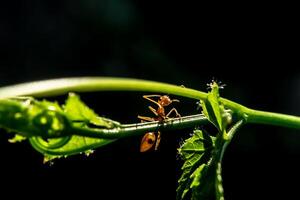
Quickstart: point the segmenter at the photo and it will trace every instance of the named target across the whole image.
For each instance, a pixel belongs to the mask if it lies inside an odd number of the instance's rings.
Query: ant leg
[[[151,111],[157,116],[158,116],[158,113],[157,112],[153,107],[149,106],[148,107],[150,110]]]
[[[175,108],[172,108],[166,116],[166,118],[169,118],[169,115],[173,112],[175,112],[176,116],[177,117],[181,117],[181,116]]]
[[[157,133],[157,138],[155,144],[155,150],[159,150],[158,149],[161,139],[161,134],[159,130]]]
[[[147,100],[152,102],[153,103],[154,103],[160,107],[160,104],[156,101],[150,98],[151,97],[161,97],[161,95],[144,95],[143,98],[145,98]]]
[[[144,98],[153,97],[161,97],[163,95],[159,95],[153,94],[155,95],[143,95]]]
[[[155,121],[155,119],[150,117],[143,116],[139,116],[138,114],[138,118],[141,119],[142,122],[149,121],[150,122]]]

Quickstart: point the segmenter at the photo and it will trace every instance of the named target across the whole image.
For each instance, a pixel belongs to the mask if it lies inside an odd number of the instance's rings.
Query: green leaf
[[[198,154],[202,154],[205,151],[203,142],[204,140],[202,131],[198,130],[195,130],[194,133],[193,137],[190,138],[186,140],[182,146],[178,149],[180,155],[184,157],[182,158],[185,160],[187,160],[194,156]]]
[[[27,138],[21,135],[16,134],[14,137],[8,140],[10,143],[14,143],[21,142],[27,139]]]
[[[49,139],[45,140],[39,137],[30,138],[30,142],[33,147],[40,152],[44,154],[45,158],[45,162],[49,161],[53,159],[63,157],[61,156],[67,157],[66,156],[90,152],[94,149],[116,141],[115,139],[106,139],[92,138],[74,135],[61,138],[53,139]],[[63,111],[65,113],[69,120],[73,122],[73,126],[78,126],[88,128],[88,125],[91,124],[98,126],[107,128],[111,128],[118,123],[101,117],[99,117],[96,113],[83,103],[77,95],[71,93],[66,101]]]
[[[186,199],[189,192],[191,200],[206,199],[211,199],[224,200],[224,195],[222,183],[221,168],[221,163],[224,152],[227,146],[231,140],[233,135],[243,122],[239,122],[232,127],[227,134],[226,128],[231,122],[231,113],[227,111],[219,101],[219,87],[215,81],[210,84],[211,90],[208,94],[206,100],[200,101],[203,111],[203,113],[214,126],[218,129],[218,133],[215,138],[211,137],[205,132],[198,130],[194,131],[194,135],[190,138],[186,140],[179,150],[179,153],[185,162],[182,167],[183,173],[178,182],[177,195],[177,199]]]
[[[99,139],[95,138],[91,138],[79,136],[71,136],[70,140],[65,144],[56,148],[51,148],[51,146],[44,144],[46,143],[53,143],[58,139],[49,139],[43,143],[43,139],[35,137],[29,139],[32,146],[38,151],[42,153],[45,157],[44,162],[46,162],[54,159],[68,156],[73,155],[85,153],[92,150],[97,148],[108,144],[115,141],[116,140]]]
[[[81,121],[86,124],[90,124],[89,123],[94,125],[101,126],[109,128],[113,126],[112,124],[104,120],[100,117],[91,109],[81,101],[79,96],[73,93],[70,93],[68,98],[64,107],[64,111],[70,120],[75,121]]]
[[[62,136],[66,129],[68,129],[70,125],[70,121],[66,117],[62,110],[58,104],[45,101],[37,101],[31,98],[16,98],[14,99],[6,99],[0,100],[0,126],[10,132],[15,132],[26,137],[38,136],[49,137],[58,137]]]
[[[203,132],[200,130],[195,130],[193,136],[185,141],[183,145],[178,149],[178,151],[184,161],[185,161],[182,167],[183,173],[181,177],[178,182],[177,195],[177,199],[184,199],[192,187],[193,188],[197,185],[201,184],[200,183],[199,177],[201,177],[201,170],[205,167],[211,156],[211,153],[213,149],[214,143],[214,138],[210,137],[207,133]]]
[[[192,180],[190,187],[191,188],[195,187],[199,187],[200,183],[200,179],[202,175],[202,173],[201,173],[205,166],[206,166],[205,164],[201,164],[191,175],[190,177]]]
[[[203,114],[207,117],[209,121],[215,125],[218,130],[223,130],[223,121],[222,117],[223,111],[224,110],[222,106],[220,106],[219,99],[219,87],[216,82],[212,82],[214,83],[210,84],[211,90],[211,92],[209,92],[207,97],[206,100],[200,102],[201,105],[203,110]]]
[[[214,198],[215,195],[213,189],[214,189],[213,185],[214,181],[214,174],[213,174],[211,169],[212,169],[211,163],[207,163],[207,164],[199,166],[192,175],[191,178],[193,178],[193,181],[190,187],[191,187],[192,191],[191,197],[192,200],[205,199],[214,199],[215,197]]]

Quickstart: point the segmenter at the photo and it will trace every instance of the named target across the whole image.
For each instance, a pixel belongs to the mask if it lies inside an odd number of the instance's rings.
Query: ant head
[[[167,106],[171,104],[173,102],[179,102],[179,100],[175,99],[171,100],[173,99],[170,99],[170,97],[166,95],[164,95],[160,97],[160,104],[163,106]]]
[[[170,96],[164,95],[160,97],[160,104],[163,106],[167,106],[171,104],[172,102],[172,100],[168,97]]]

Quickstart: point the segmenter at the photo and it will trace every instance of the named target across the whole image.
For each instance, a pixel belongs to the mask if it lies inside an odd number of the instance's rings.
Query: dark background
[[[227,85],[220,95],[252,108],[297,115],[300,113],[299,100],[300,73],[299,66],[299,35],[296,5],[268,4],[250,4],[216,5],[210,6],[196,3],[165,1],[96,0],[68,1],[9,1],[1,2],[0,9],[0,86],[29,81],[52,78],[76,76],[115,76],[147,79],[171,83],[206,91],[206,84],[214,77]],[[182,162],[176,156],[176,150],[183,139],[192,131],[186,130],[164,133],[159,151],[142,154],[138,152],[140,138],[128,138],[99,149],[89,157],[81,155],[55,161],[54,166],[42,165],[42,156],[33,150],[28,143],[10,144],[6,140],[12,136],[1,129],[0,140],[1,159],[0,164],[0,194],[13,196],[20,195],[33,197],[41,193],[46,196],[60,197],[64,195],[70,198],[81,195],[87,198],[94,197],[98,199],[114,199],[118,197],[134,199],[175,199],[176,185]],[[299,131],[262,125],[246,125],[235,137],[225,155],[223,166],[223,178],[226,199],[255,199],[261,197],[271,198],[280,195],[287,197],[298,197],[297,181],[300,177],[300,138]],[[82,94],[82,99],[99,114],[126,123],[136,122],[138,114],[149,114],[146,109],[148,104],[141,97],[142,93],[105,92],[99,93]],[[181,103],[175,107],[184,115],[196,112],[196,102],[188,99],[180,99]],[[62,102],[66,96],[57,98]]]

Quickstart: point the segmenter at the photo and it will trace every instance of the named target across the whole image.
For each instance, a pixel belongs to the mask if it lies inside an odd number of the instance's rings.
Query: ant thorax
[[[157,113],[159,117],[164,118],[165,116],[165,109],[163,107],[159,107],[157,110]]]

